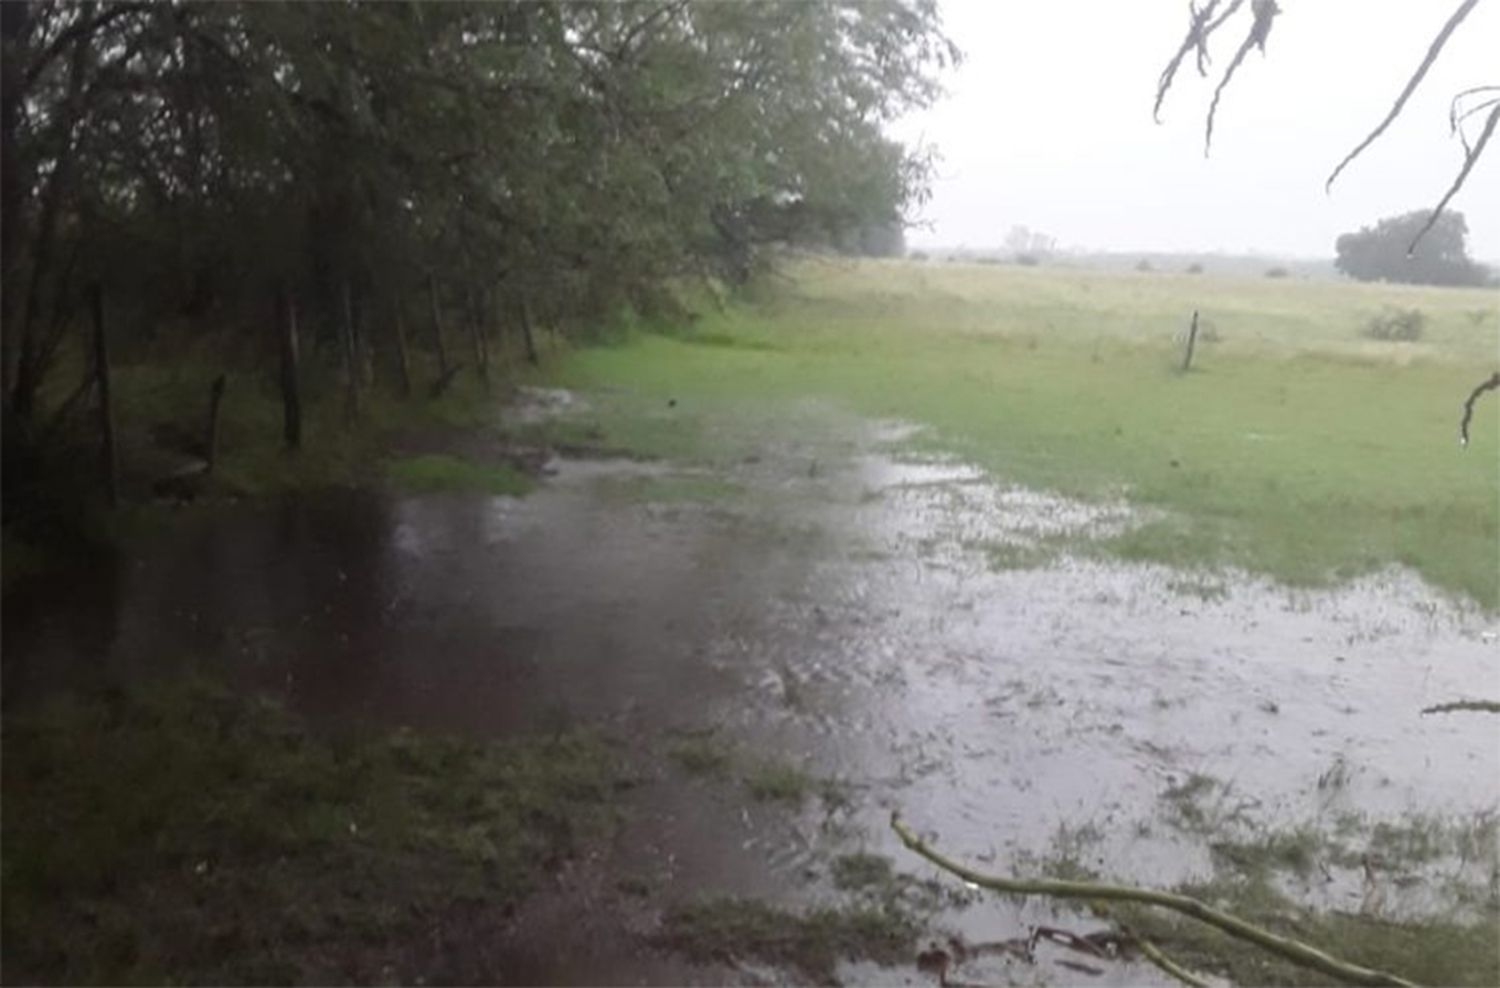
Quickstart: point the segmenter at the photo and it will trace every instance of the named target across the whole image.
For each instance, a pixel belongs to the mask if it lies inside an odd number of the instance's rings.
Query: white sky
[[[1062,246],[1131,250],[1250,250],[1311,257],[1332,256],[1335,237],[1388,215],[1435,204],[1458,172],[1463,148],[1447,131],[1448,99],[1461,88],[1500,83],[1500,0],[1483,1],[1460,27],[1395,124],[1346,170],[1327,196],[1322,183],[1335,164],[1380,120],[1458,0],[1283,0],[1264,55],[1252,50],[1221,100],[1211,158],[1203,157],[1203,128],[1212,89],[1249,25],[1249,3],[1213,39],[1209,80],[1200,78],[1189,55],[1155,125],[1150,114],[1157,78],[1187,28],[1187,0],[940,0],[946,30],[965,52],[964,66],[947,76],[949,95],[929,110],[897,122],[896,136],[937,146],[941,156],[930,200],[915,217],[932,225],[907,231],[911,246],[999,246],[1011,225],[1022,224],[1057,237]],[[1500,260],[1500,139],[1498,133],[1453,205],[1468,218],[1470,254],[1481,259]]]

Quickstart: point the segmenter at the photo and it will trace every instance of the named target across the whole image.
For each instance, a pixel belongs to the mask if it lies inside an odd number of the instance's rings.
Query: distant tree
[[[1204,270],[1203,264],[1194,262],[1185,269],[1187,274],[1202,274]]]
[[[1056,251],[1057,239],[1039,231],[1034,231],[1023,225],[1015,225],[1010,230],[1005,239],[1004,245],[1014,256],[1018,262],[1027,263],[1023,258],[1029,258],[1032,265],[1038,263]]]
[[[1154,266],[1149,259],[1142,258],[1135,266],[1135,270],[1138,272],[1146,273],[1154,270]]]
[[[899,219],[885,222],[864,224],[858,227],[847,240],[844,252],[871,257],[900,257],[906,253],[904,234],[904,229]]]
[[[1336,268],[1356,280],[1438,285],[1484,285],[1489,279],[1488,269],[1469,258],[1466,248],[1467,225],[1462,213],[1454,211],[1443,212],[1410,254],[1408,249],[1419,231],[1431,221],[1431,210],[1418,210],[1380,220],[1373,226],[1340,236],[1336,242]]]
[[[1289,277],[1290,272],[1285,266],[1274,266],[1269,268],[1265,272],[1265,277],[1273,279],[1283,279]]]

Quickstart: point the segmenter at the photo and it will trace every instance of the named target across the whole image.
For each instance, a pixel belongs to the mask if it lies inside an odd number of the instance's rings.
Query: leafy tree
[[[1057,248],[1057,239],[1039,231],[1034,231],[1024,225],[1014,225],[1008,232],[1003,245],[1019,259],[1028,258],[1034,263],[1051,255]]]
[[[1335,267],[1343,273],[1361,281],[1383,281],[1438,285],[1483,285],[1489,281],[1489,269],[1469,258],[1466,248],[1467,225],[1462,212],[1446,211],[1433,222],[1430,210],[1419,210],[1383,219],[1356,232],[1344,234],[1337,239]],[[1430,228],[1409,254],[1407,249],[1430,222]]]
[[[899,250],[901,216],[925,195],[929,160],[884,136],[886,122],[938,96],[937,71],[959,57],[940,29],[934,0],[731,4],[693,0],[531,3],[159,4],[120,0],[102,3],[0,3],[3,20],[3,321],[6,440],[30,431],[62,341],[79,325],[77,301],[88,283],[105,283],[116,333],[130,342],[169,322],[189,332],[240,328],[261,338],[277,286],[294,297],[314,360],[337,355],[346,296],[370,319],[419,310],[430,275],[439,307],[466,312],[466,326],[535,311],[562,330],[578,330],[620,310],[662,305],[675,278],[706,275],[741,283],[766,263],[768,247],[794,242],[865,251]]]

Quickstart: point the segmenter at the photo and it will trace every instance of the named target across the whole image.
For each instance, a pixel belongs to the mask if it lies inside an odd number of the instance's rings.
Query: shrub
[[[918,250],[914,250],[909,252],[908,256],[911,260],[920,261],[927,261],[929,256],[926,251]]]
[[[1154,270],[1154,267],[1150,261],[1146,259],[1141,259],[1135,266],[1135,270],[1138,272],[1150,272]]]
[[[1425,315],[1417,308],[1404,309],[1392,306],[1386,306],[1379,312],[1368,319],[1361,334],[1368,338],[1385,341],[1403,341],[1408,342],[1420,339],[1425,323]]]
[[[1024,266],[1038,266],[1040,263],[1040,259],[1037,255],[1029,253],[1020,253],[1015,256],[1014,260],[1017,265]]]
[[[1289,272],[1287,268],[1280,266],[1274,266],[1266,270],[1265,277],[1270,278],[1285,278],[1289,277]]]
[[[1200,263],[1192,263],[1184,270],[1189,274],[1202,274],[1204,271],[1204,266]]]

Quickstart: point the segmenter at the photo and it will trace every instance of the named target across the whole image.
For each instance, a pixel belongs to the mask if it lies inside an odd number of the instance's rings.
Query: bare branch
[[[1153,108],[1153,119],[1160,124],[1160,111],[1166,95],[1183,60],[1189,51],[1196,50],[1197,66],[1200,75],[1205,75],[1208,62],[1207,39],[1222,22],[1243,4],[1244,0],[1232,0],[1227,8],[1215,19],[1211,20],[1220,0],[1207,0],[1206,5],[1200,9],[1190,2],[1190,26],[1180,46],[1159,77],[1155,102]]]
[[[1482,93],[1500,93],[1500,86],[1484,85],[1469,88],[1456,94],[1451,100],[1449,114],[1450,132],[1458,135],[1463,145],[1466,155],[1472,152],[1463,125],[1470,117],[1478,114],[1500,102],[1500,96],[1483,100],[1471,106],[1461,109],[1459,108],[1466,97]]]
[[[1500,121],[1500,102],[1497,102],[1490,111],[1483,129],[1473,147],[1466,153],[1464,163],[1453,183],[1434,209],[1424,225],[1414,238],[1408,248],[1408,257],[1412,254],[1422,238],[1435,224],[1438,218],[1455,195],[1461,190],[1474,166],[1482,154]]]
[[[1500,389],[1500,371],[1497,371],[1489,378],[1474,388],[1464,403],[1463,412],[1459,429],[1461,446],[1467,447],[1469,443],[1469,428],[1473,413],[1474,404],[1481,394],[1490,390]]]
[[[1408,99],[1434,63],[1438,55],[1456,28],[1477,4],[1478,0],[1462,0],[1458,8],[1450,17],[1432,43],[1422,61],[1410,77],[1386,116],[1374,130],[1340,162],[1330,175],[1325,184],[1325,192],[1329,189],[1342,170],[1380,136],[1402,111]]]
[[[1249,31],[1215,90],[1207,118],[1205,140],[1205,158],[1210,153],[1217,108],[1222,94],[1251,48],[1255,47],[1264,52],[1264,46],[1275,17],[1281,11],[1275,0],[1252,0],[1252,11],[1254,18]]]

